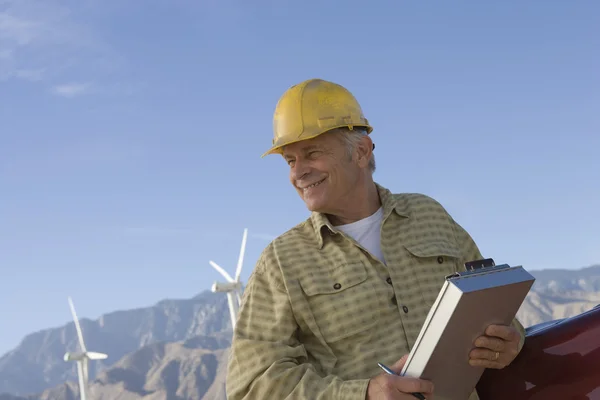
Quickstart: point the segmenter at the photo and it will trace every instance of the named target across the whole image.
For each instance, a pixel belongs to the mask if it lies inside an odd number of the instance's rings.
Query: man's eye
[[[319,151],[311,151],[309,154],[310,157],[314,157],[318,156],[321,152]]]

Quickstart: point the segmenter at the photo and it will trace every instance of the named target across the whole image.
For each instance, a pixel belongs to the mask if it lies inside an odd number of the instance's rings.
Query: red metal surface
[[[539,329],[530,329],[524,346],[521,352],[511,365],[501,370],[486,370],[477,386],[481,400],[600,400],[600,306],[579,315]]]

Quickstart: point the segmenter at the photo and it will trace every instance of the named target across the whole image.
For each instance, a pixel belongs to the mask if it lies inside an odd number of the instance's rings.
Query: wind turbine
[[[242,285],[239,280],[242,268],[247,238],[247,227],[244,230],[240,252],[234,279],[221,267],[211,260],[209,261],[210,265],[220,273],[228,282],[214,282],[212,289],[213,292],[223,292],[227,293],[230,315],[233,329],[235,327],[239,306],[241,302]]]
[[[99,360],[106,359],[109,355],[102,353],[87,351],[84,342],[82,332],[71,297],[68,298],[71,311],[74,321],[78,337],[80,352],[67,352],[64,356],[64,361],[73,361],[77,362],[78,379],[80,391],[80,400],[86,400],[88,379],[88,360]]]

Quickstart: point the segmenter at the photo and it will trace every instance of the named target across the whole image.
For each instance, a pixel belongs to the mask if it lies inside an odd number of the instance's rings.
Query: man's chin
[[[303,198],[303,200],[308,210],[312,212],[322,212],[323,206],[320,201],[315,201],[315,199],[307,199]]]
[[[309,211],[314,212],[319,212],[323,213],[327,208],[328,198],[325,192],[321,192],[304,195],[304,193],[299,193],[302,199]]]

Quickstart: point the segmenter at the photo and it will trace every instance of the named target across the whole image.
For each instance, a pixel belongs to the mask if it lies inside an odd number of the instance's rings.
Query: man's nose
[[[295,179],[301,179],[310,172],[310,167],[308,163],[302,160],[295,160],[294,164],[292,168],[292,177]]]

